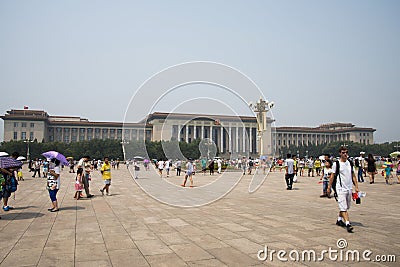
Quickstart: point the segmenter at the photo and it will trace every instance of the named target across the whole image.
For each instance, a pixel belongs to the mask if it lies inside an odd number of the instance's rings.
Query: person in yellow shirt
[[[321,170],[321,160],[318,158],[317,157],[314,163],[314,168],[315,166],[317,176],[320,176]]]
[[[104,158],[104,162],[100,170],[104,181],[104,187],[99,191],[103,194],[101,195],[104,195],[104,190],[106,191],[106,195],[110,196],[109,192],[109,188],[111,184],[111,164],[109,163],[109,159],[110,158],[106,157]]]

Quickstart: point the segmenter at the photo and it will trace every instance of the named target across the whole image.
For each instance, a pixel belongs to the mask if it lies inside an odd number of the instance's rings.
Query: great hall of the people
[[[94,122],[84,118],[73,116],[53,116],[42,110],[21,109],[23,110],[12,109],[8,111],[1,117],[4,121],[4,141],[33,140],[40,142],[49,142],[56,141],[68,143],[96,139],[115,139],[128,142],[134,140],[146,140],[150,141],[173,140],[185,141],[189,143],[196,139],[210,138],[218,146],[220,153],[248,153],[254,155],[259,154],[259,142],[256,117],[248,116],[237,116],[166,113],[157,112],[150,114],[141,121],[134,123],[112,122]],[[264,151],[269,154],[274,153],[271,148],[275,146],[277,150],[293,145],[297,146],[314,144],[315,145],[338,141],[351,141],[366,144],[374,144],[373,134],[376,129],[356,126],[350,123],[335,123],[323,124],[317,127],[272,127],[273,120],[266,117],[266,130],[263,135]]]

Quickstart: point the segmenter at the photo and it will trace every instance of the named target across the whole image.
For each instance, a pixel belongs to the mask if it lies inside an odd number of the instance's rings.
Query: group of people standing
[[[339,156],[338,160],[332,160],[329,154],[324,155],[324,158],[321,162],[321,169],[320,171],[323,188],[323,194],[319,197],[324,197],[331,198],[332,191],[334,191],[334,196],[338,203],[339,211],[338,218],[336,222],[336,225],[343,227],[349,232],[353,232],[353,227],[350,222],[349,215],[349,211],[352,199],[358,199],[360,196],[358,184],[364,182],[363,174],[368,173],[370,180],[370,184],[375,184],[375,176],[377,173],[377,168],[375,160],[372,154],[369,154],[367,158],[364,158],[365,153],[361,152],[359,157],[352,160],[349,159],[348,151],[347,147],[343,146],[339,148]],[[300,169],[300,163],[296,163],[296,157],[292,157],[289,153],[284,163],[285,171],[285,179],[287,187],[287,190],[292,190],[294,177]],[[397,158],[397,168],[396,173],[400,182],[400,154]],[[391,161],[388,160],[385,164],[385,170],[390,171],[394,166]],[[318,165],[315,165],[316,160],[313,167],[317,170]],[[388,184],[387,177],[385,182]],[[310,165],[308,169],[312,169]]]

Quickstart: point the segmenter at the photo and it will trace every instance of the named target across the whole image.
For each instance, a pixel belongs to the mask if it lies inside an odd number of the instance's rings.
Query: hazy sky
[[[350,122],[359,126],[376,128],[375,141],[380,142],[400,140],[397,116],[400,98],[400,1],[213,1],[0,1],[0,85],[1,95],[0,110],[2,114],[13,108],[20,109],[26,104],[31,109],[43,109],[51,115],[76,115],[95,121],[123,121],[129,100],[142,83],[157,72],[172,65],[190,61],[214,61],[234,67],[254,80],[268,99],[276,102],[273,111],[277,126],[315,126],[329,122]],[[209,107],[191,105],[193,111],[205,113],[217,112]],[[180,94],[191,94],[198,86],[189,86]],[[257,100],[260,95],[248,95],[243,98]],[[1,121],[1,138],[3,138],[3,125]]]

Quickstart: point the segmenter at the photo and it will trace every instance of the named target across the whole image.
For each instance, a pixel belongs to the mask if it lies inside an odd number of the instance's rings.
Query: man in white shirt
[[[165,164],[163,160],[160,159],[157,163],[157,167],[159,172],[160,177],[162,178],[162,175],[164,167]]]
[[[287,186],[287,190],[292,190],[294,174],[294,161],[291,156],[291,154],[287,154],[287,158],[284,163],[285,169],[285,178]]]
[[[218,171],[217,169],[218,174],[221,174],[222,168],[222,160],[221,159],[217,159],[217,161]]]
[[[352,197],[352,187],[354,183],[356,194],[359,191],[358,186],[357,179],[354,173],[354,168],[348,159],[348,149],[342,145],[339,150],[340,155],[340,159],[333,164],[332,171],[327,191],[327,194],[330,195],[332,185],[334,181],[334,177],[336,173],[336,170],[339,166],[339,171],[338,175],[336,179],[336,185],[337,199],[339,207],[339,215],[337,220],[336,225],[341,226],[346,228],[348,232],[352,232],[354,227],[350,224],[348,211],[350,208]]]

